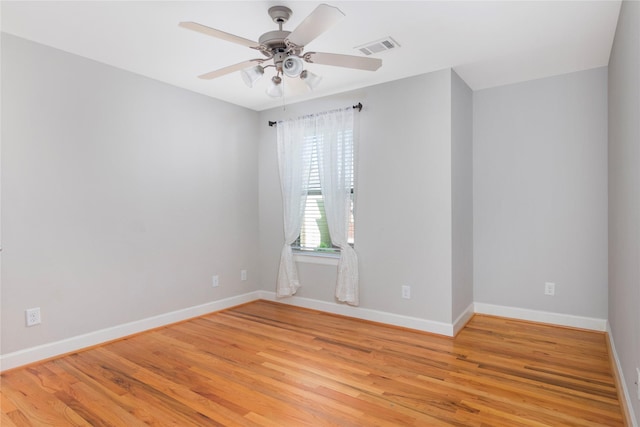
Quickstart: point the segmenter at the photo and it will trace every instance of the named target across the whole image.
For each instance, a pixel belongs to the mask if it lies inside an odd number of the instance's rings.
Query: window
[[[294,249],[305,252],[326,253],[330,254],[339,252],[339,248],[333,245],[330,238],[324,206],[324,201],[321,188],[318,155],[319,137],[311,136],[307,141],[312,143],[309,186],[300,235],[293,245]],[[346,145],[351,149],[344,154],[351,177],[351,196],[348,237],[348,243],[353,246],[354,242],[354,185],[353,180],[354,172],[353,131],[342,132],[341,137],[352,143]]]
[[[279,297],[293,296],[301,286],[292,250],[296,243],[298,249],[313,255],[324,252],[338,252],[335,247],[339,248],[339,256],[335,295],[338,301],[358,306],[358,259],[353,244],[353,232],[354,146],[354,125],[353,108],[349,107],[278,122],[277,131],[277,142],[278,162],[283,200],[284,243],[281,254],[275,293]],[[325,222],[331,226],[331,244],[323,226]],[[325,257],[316,257],[317,260],[330,260]],[[305,226],[301,233],[301,222],[305,222]],[[309,186],[312,175],[314,183]]]

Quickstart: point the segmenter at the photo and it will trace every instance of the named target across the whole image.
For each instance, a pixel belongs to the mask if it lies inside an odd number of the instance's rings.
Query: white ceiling
[[[347,17],[308,45],[304,50],[361,55],[354,47],[389,36],[393,37],[402,47],[377,54],[384,62],[376,73],[308,63],[307,69],[324,77],[321,85],[313,92],[309,92],[297,81],[287,79],[286,102],[291,103],[451,67],[475,90],[607,65],[620,9],[620,0],[599,1],[327,1],[331,5],[340,8]],[[254,50],[177,27],[179,21],[194,21],[256,41],[263,32],[278,29],[266,12],[270,6],[281,4],[293,9],[293,16],[283,29],[292,30],[320,3],[315,1],[286,1],[136,1],[85,1],[55,2],[1,1],[1,19],[2,31],[174,85],[259,111],[281,105],[283,100],[269,98],[264,92],[268,78],[263,80],[252,89],[244,85],[238,72],[210,81],[198,79],[197,75],[259,56]]]

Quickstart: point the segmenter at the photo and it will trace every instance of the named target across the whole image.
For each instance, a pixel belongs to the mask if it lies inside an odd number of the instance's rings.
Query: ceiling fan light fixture
[[[245,84],[251,89],[255,83],[264,75],[264,68],[259,65],[252,67],[248,68],[241,71],[241,76]]]
[[[273,6],[268,9],[268,13],[279,29],[265,32],[255,41],[191,21],[180,22],[179,26],[202,34],[256,50],[266,57],[248,60],[203,74],[197,77],[207,80],[218,78],[239,70],[246,86],[253,87],[264,74],[265,68],[274,67],[276,74],[268,83],[267,94],[272,97],[284,97],[283,76],[290,78],[299,78],[312,90],[320,83],[321,77],[304,70],[305,62],[360,70],[375,71],[382,65],[382,60],[378,58],[318,52],[304,52],[306,46],[345,17],[344,13],[337,8],[326,4],[320,4],[291,31],[283,29],[283,24],[287,23],[292,14],[292,10],[285,6]],[[380,42],[383,47],[390,48],[398,45],[389,38]],[[264,66],[258,65],[263,63],[269,64]],[[366,54],[369,50],[362,52]]]
[[[282,79],[278,76],[274,76],[268,86],[266,90],[266,94],[271,97],[275,98],[282,97],[283,95]]]
[[[311,90],[315,89],[320,83],[322,79],[322,77],[315,74],[307,70],[303,70],[300,74],[300,79],[305,83],[307,87]]]
[[[303,70],[304,65],[302,60],[298,57],[294,56],[289,56],[284,60],[282,64],[282,68],[283,72],[286,76],[294,78],[299,76]]]

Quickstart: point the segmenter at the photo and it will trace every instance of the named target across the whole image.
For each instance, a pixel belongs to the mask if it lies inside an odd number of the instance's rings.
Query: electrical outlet
[[[546,282],[545,285],[544,289],[544,293],[545,295],[554,296],[555,294],[555,283],[550,282]]]
[[[402,298],[406,299],[410,299],[411,297],[411,288],[412,287],[404,285],[406,286],[402,286]]]
[[[241,274],[240,275],[241,281],[246,281],[247,279],[247,270],[241,270]]]
[[[29,326],[34,326],[41,323],[41,314],[40,309],[38,306],[37,308],[33,308],[25,310],[26,318],[26,326],[31,327]]]
[[[219,276],[217,275],[213,275],[212,278],[212,287],[218,287],[219,285]]]

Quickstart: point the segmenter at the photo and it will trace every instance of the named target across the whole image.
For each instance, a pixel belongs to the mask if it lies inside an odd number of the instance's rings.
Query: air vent
[[[355,48],[366,55],[370,55],[384,51],[399,48],[400,46],[392,37],[387,37],[380,40],[364,44]]]

